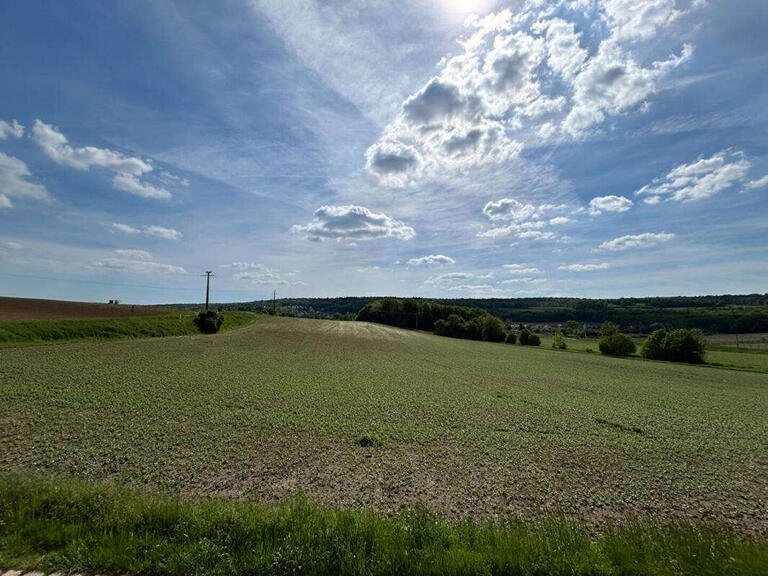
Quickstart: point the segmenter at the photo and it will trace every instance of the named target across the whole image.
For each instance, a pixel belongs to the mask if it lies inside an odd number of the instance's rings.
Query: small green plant
[[[519,338],[519,344],[527,346],[540,346],[541,342],[539,335],[535,334],[526,328],[521,331]]]
[[[361,436],[354,441],[354,444],[361,447],[373,447],[380,446],[381,442],[373,436],[365,434]]]
[[[559,328],[555,333],[552,344],[552,349],[566,350],[567,346],[565,339],[561,330]]]
[[[506,336],[505,342],[508,344],[516,344],[517,340],[517,335],[512,332],[508,332]]]
[[[213,334],[218,332],[223,323],[223,316],[215,310],[206,310],[198,313],[194,320],[195,325],[197,326],[201,333],[208,334]]]

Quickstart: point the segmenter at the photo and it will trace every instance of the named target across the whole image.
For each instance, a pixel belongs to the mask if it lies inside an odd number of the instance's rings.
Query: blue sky
[[[763,1],[582,0],[510,2],[441,0],[405,3],[393,1],[229,0],[214,2],[51,2],[30,0],[0,5],[0,295],[151,303],[201,300],[204,270],[215,270],[214,300],[231,301],[281,296],[404,295],[432,297],[499,297],[566,295],[593,297],[765,292],[768,281],[768,19]]]

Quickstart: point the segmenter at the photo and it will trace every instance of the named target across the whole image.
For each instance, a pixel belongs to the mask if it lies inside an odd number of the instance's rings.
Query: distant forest
[[[478,307],[485,310],[509,323],[563,323],[571,319],[587,323],[613,322],[628,331],[647,332],[656,327],[677,328],[698,328],[714,333],[768,332],[768,294],[668,297],[593,299],[559,297],[537,298],[449,299],[424,299],[446,305]],[[317,318],[352,318],[366,305],[382,297],[341,297],[337,298],[285,298],[277,300],[278,313],[284,315]],[[271,299],[251,302],[216,304],[224,310],[266,311],[272,307]],[[181,305],[193,308],[200,305]]]

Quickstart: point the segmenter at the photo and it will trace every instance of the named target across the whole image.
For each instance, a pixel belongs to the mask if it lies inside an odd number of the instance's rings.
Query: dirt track
[[[101,303],[92,303],[20,298],[0,297],[0,320],[59,319],[140,316],[163,314],[163,309],[148,306],[116,305]]]

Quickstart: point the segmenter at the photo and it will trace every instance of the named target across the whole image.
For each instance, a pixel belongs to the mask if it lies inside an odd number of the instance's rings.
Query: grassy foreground
[[[467,521],[451,524],[420,510],[406,509],[390,519],[375,513],[317,507],[300,500],[269,507],[214,498],[190,502],[92,485],[44,482],[8,475],[0,478],[0,566],[93,573],[173,575],[206,574],[236,575],[265,574],[342,574],[571,575],[666,575],[758,575],[768,564],[767,543],[740,537],[724,529],[637,524],[609,530],[594,540],[584,528],[568,522],[552,520],[527,527],[518,523],[478,524]]]
[[[245,328],[211,336],[79,342],[61,346],[31,346],[0,349],[0,470],[19,473],[36,472],[199,496],[222,496],[273,503],[300,495],[333,507],[377,510],[385,514],[420,505],[453,520],[469,515],[475,520],[515,517],[530,521],[555,512],[596,529],[649,517],[665,523],[726,524],[741,533],[768,536],[766,446],[768,442],[768,377],[764,374],[602,356],[451,339],[364,323],[263,317]]]
[[[200,333],[193,322],[194,314],[185,311],[156,316],[101,318],[4,321],[0,322],[0,346],[17,344],[62,341],[116,339],[174,336]],[[233,311],[224,313],[225,320],[221,330],[229,330],[244,326],[252,321],[258,316],[254,313]]]

